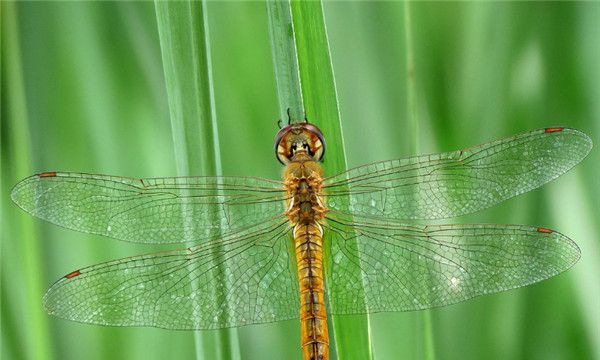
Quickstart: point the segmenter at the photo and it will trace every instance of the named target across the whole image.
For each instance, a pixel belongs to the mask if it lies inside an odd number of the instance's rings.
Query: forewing
[[[24,210],[35,216],[64,227],[83,232],[103,235],[127,241],[149,243],[168,243],[198,241],[226,234],[233,229],[238,229],[271,219],[283,213],[284,186],[280,182],[248,177],[186,177],[139,179],[77,173],[49,172],[31,176],[18,183],[12,191],[12,200]]]
[[[560,128],[547,128],[526,133],[463,150],[375,163],[359,167],[326,179],[324,185],[328,206],[332,209],[342,212],[368,216],[380,216],[397,220],[418,219],[440,219],[463,215],[487,208],[512,197],[539,187],[566,172],[583,159],[590,151],[593,143],[588,136],[574,129]]]
[[[325,231],[330,241],[328,250],[330,254],[331,266],[326,274],[332,314],[349,314],[417,310],[449,305],[481,295],[495,293],[524,286],[552,277],[571,267],[580,258],[580,252],[576,244],[562,234],[548,229],[514,225],[462,225],[416,226],[374,222],[370,220],[348,220],[339,218],[329,218]]]
[[[299,314],[299,305],[297,280],[290,269],[288,227],[284,219],[265,223],[218,241],[183,250],[132,257],[87,267],[73,272],[60,279],[49,289],[44,298],[44,304],[48,312],[59,317],[79,322],[115,326],[151,326],[170,329],[218,329],[297,318]]]

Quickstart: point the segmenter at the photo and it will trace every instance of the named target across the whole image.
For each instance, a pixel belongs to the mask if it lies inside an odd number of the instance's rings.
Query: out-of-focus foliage
[[[159,249],[68,231],[31,218],[11,204],[8,193],[15,182],[30,173],[56,169],[143,177],[176,175],[175,156],[155,9],[150,2],[2,2],[2,105],[1,109],[2,191],[1,313],[2,359],[153,359],[198,357],[193,332],[140,328],[113,328],[84,325],[49,317],[40,304],[45,289],[60,276],[82,266]],[[600,143],[600,3],[410,3],[418,131],[412,131],[407,108],[405,5],[397,2],[325,2],[324,10],[340,107],[348,166],[411,155],[416,141],[418,153],[452,150],[535,128],[557,125],[579,128]],[[378,359],[422,358],[429,340],[439,359],[600,359],[600,215],[599,153],[595,149],[581,165],[553,183],[491,209],[454,222],[519,223],[552,227],[573,238],[581,247],[582,259],[571,271],[540,284],[431,311],[431,333],[425,337],[420,313],[377,314],[369,317],[374,356]],[[273,155],[272,143],[279,114],[269,38],[266,5],[262,2],[209,2],[207,7],[222,169],[223,174],[278,177],[281,170]],[[237,329],[230,354],[240,354],[243,359],[300,358],[298,322],[286,322]],[[319,125],[318,113],[311,121]]]

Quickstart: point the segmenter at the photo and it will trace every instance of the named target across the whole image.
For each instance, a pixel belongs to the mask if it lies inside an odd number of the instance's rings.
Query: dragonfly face
[[[152,243],[198,243],[195,247],[122,259],[74,270],[53,284],[42,300],[49,314],[85,323],[119,326],[152,326],[170,329],[216,329],[302,318],[304,335],[311,337],[304,356],[326,356],[326,319],[323,293],[328,292],[330,314],[343,315],[416,310],[449,305],[482,295],[513,289],[550,278],[571,267],[580,257],[579,247],[565,235],[545,227],[518,225],[419,225],[413,219],[443,219],[476,212],[543,185],[571,169],[588,154],[593,144],[588,136],[576,130],[557,127],[536,130],[465,149],[368,164],[338,174],[321,176],[317,163],[323,156],[325,144],[322,133],[312,124],[292,124],[280,130],[275,141],[277,158],[294,172],[282,181],[247,177],[179,177],[146,179],[51,171],[31,176],[18,183],[11,194],[14,202],[30,214],[67,228],[133,242]],[[289,242],[290,232],[301,241]]]
[[[285,165],[289,164],[298,153],[307,153],[313,160],[317,162],[321,160],[325,151],[325,143],[324,138],[320,130],[314,125],[307,123],[301,123],[299,124],[290,124],[280,130],[277,134],[275,140],[275,150],[278,160]]]

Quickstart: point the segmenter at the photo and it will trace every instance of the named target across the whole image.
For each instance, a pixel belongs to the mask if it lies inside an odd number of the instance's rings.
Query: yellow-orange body
[[[288,193],[287,210],[286,214],[293,225],[293,234],[298,273],[300,294],[301,344],[304,360],[329,360],[329,341],[327,325],[327,317],[324,296],[323,269],[323,231],[321,226],[326,210],[321,194],[322,178],[322,170],[319,164],[304,152],[298,152],[287,165],[284,174],[285,187]]]

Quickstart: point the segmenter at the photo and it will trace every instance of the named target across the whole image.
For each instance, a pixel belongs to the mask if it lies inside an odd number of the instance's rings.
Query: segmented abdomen
[[[324,296],[323,273],[323,253],[322,228],[317,221],[301,224],[297,224],[294,228],[294,239],[299,281],[300,295],[301,336],[303,356],[304,360],[329,360],[329,342],[327,326],[327,317]]]

